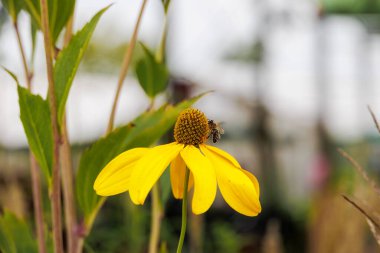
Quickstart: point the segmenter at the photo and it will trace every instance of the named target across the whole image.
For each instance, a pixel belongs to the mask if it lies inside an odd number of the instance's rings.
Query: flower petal
[[[217,186],[214,168],[208,158],[203,155],[200,150],[195,147],[191,145],[188,145],[180,152],[181,156],[192,173],[194,178],[194,193],[192,201],[192,209],[194,214],[200,214],[208,210],[212,204],[215,198],[216,194]]]
[[[147,148],[136,148],[129,150],[122,153],[109,162],[102,170],[97,177],[94,183],[93,187],[97,194],[103,196],[109,196],[118,194],[124,192],[128,190],[130,186],[130,178],[133,168],[136,163],[148,150]]]
[[[181,156],[177,154],[177,157],[171,162],[170,169],[170,177],[172,189],[173,194],[176,199],[181,199],[183,198],[184,178],[185,180],[186,165]],[[189,192],[192,187],[194,182],[193,177],[191,173],[189,180],[188,186],[188,190]]]
[[[247,175],[253,184],[257,193],[258,197],[260,196],[260,190],[259,183],[256,177],[250,172],[241,168],[238,168],[246,175]]]
[[[184,145],[173,142],[173,143],[162,145],[157,146],[148,150],[148,151],[136,164],[131,176],[131,186],[129,191],[131,199],[135,204],[143,204],[149,192],[158,179],[162,174],[172,160],[179,154],[180,150],[182,150]]]
[[[251,173],[246,170],[242,169],[240,165],[236,159],[228,153],[216,147],[207,145],[207,149],[208,149],[222,157],[226,159],[231,163],[237,167],[248,176],[254,185],[255,187],[256,192],[260,195],[260,190],[258,181],[256,177]]]
[[[203,144],[202,146],[201,144],[201,150],[206,147],[208,150],[212,151],[222,157],[226,159],[230,162],[237,167],[241,167],[237,160],[231,155],[225,151],[213,146]]]
[[[245,173],[244,173],[240,167],[236,167],[226,156],[220,155],[227,152],[214,152],[215,148],[210,148],[210,146],[200,145],[201,150],[205,155],[212,162],[214,166],[219,188],[223,197],[230,206],[239,213],[249,216],[255,216],[261,212],[261,206],[255,184],[252,182],[250,177]]]

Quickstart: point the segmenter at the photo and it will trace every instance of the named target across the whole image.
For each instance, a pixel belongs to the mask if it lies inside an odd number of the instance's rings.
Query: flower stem
[[[51,195],[52,207],[52,216],[53,232],[54,252],[56,253],[63,253],[62,227],[61,220],[61,201],[60,178],[59,155],[60,135],[58,125],[56,100],[54,87],[53,70],[53,59],[52,50],[53,46],[49,29],[48,9],[47,0],[40,0],[42,30],[44,38],[44,42],[46,62],[48,81],[48,93],[49,105],[51,114],[53,135],[54,140],[53,147],[52,183]]]
[[[124,57],[121,69],[119,76],[116,93],[114,99],[110,116],[107,129],[107,133],[110,133],[113,129],[117,105],[119,99],[121,88],[128,71],[129,66],[131,61],[133,52],[137,39],[138,32],[147,1],[148,0],[143,0],[143,2],[141,6],[138,18],[135,25],[134,30]]]
[[[149,253],[157,253],[160,231],[162,215],[163,215],[162,206],[160,199],[159,192],[159,186],[158,182],[153,186],[152,195],[152,207],[151,214],[152,212],[151,227],[151,231],[149,243]]]
[[[190,172],[188,168],[186,168],[186,172],[185,176],[184,187],[183,197],[182,204],[182,220],[180,236],[177,249],[177,253],[181,253],[184,241],[186,231],[187,221],[187,203],[188,189],[188,185]]]

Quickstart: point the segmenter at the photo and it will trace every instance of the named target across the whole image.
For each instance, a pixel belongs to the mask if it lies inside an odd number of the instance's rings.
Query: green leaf
[[[79,204],[86,218],[90,217],[96,209],[101,198],[97,195],[93,189],[93,184],[98,174],[109,161],[122,152],[135,147],[147,147],[153,144],[161,138],[174,124],[180,112],[189,107],[205,94],[205,93],[174,106],[170,105],[166,105],[155,111],[145,112],[127,125],[116,129],[108,135],[94,143],[89,149],[84,152],[81,158],[76,179],[76,193]]]
[[[84,152],[81,158],[76,179],[76,193],[79,204],[86,218],[87,216],[88,218],[96,207],[100,197],[96,195],[93,189],[93,183],[97,175],[107,162],[113,158],[115,154],[122,152],[122,148],[120,142],[120,140],[126,136],[132,127],[129,125],[118,129],[117,129],[104,138],[100,139],[92,145],[89,149]]]
[[[90,22],[85,25],[71,40],[67,47],[62,50],[58,56],[54,69],[55,93],[57,101],[58,113],[58,120],[60,124],[64,113],[67,99],[71,86],[80,62],[89,43],[90,39],[101,16],[109,7],[106,7],[100,11],[92,18]]]
[[[0,218],[0,248],[1,252],[6,253],[37,253],[38,251],[36,242],[33,238],[30,228],[26,222],[17,218],[16,216],[8,212],[4,212],[6,213]]]
[[[20,112],[20,116],[27,138],[30,148],[49,182],[51,175],[52,164],[53,156],[53,134],[51,124],[51,119],[49,106],[47,101],[41,98],[40,96],[31,94],[28,90],[18,85],[18,89]]]
[[[23,6],[22,4],[22,0],[1,0],[1,2],[6,10],[7,10],[12,19],[12,20],[15,24],[17,20],[17,17],[19,13]]]
[[[59,35],[65,26],[69,19],[73,13],[74,8],[75,4],[75,0],[48,0],[49,24],[50,31],[52,36],[54,46]],[[25,6],[26,11],[30,14],[33,22],[41,29],[40,0],[24,0]]]
[[[73,14],[74,9],[75,5],[75,0],[48,0],[49,16],[49,25],[51,30],[53,41],[55,42],[68,21]]]
[[[17,77],[13,72],[8,69],[4,67],[2,67],[4,71],[5,71],[13,78],[11,79],[15,79],[14,80],[18,86],[19,84],[19,82]]]
[[[141,43],[140,43],[143,49],[145,56],[137,63],[136,68],[136,74],[138,79],[141,86],[145,92],[150,98],[154,98],[157,94],[165,90],[167,86],[169,78],[169,71],[164,63],[160,63],[155,59],[154,55],[150,52],[148,48]]]
[[[26,11],[30,16],[32,21],[35,25],[35,27],[41,28],[41,22],[40,9],[39,0],[24,0],[24,8]]]
[[[30,91],[20,86],[17,76],[13,72],[6,68],[2,67],[15,81],[18,89],[20,112],[20,116],[29,145],[45,175],[49,182],[51,174],[53,151],[53,136],[51,126],[50,109],[47,101],[42,99],[40,96],[31,94]]]

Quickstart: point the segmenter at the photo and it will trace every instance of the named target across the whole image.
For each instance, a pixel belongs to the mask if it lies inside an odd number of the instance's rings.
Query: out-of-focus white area
[[[318,20],[315,3],[311,1],[259,1],[202,0],[182,1],[173,0],[169,16],[168,63],[173,75],[185,78],[199,84],[197,91],[216,90],[196,104],[209,116],[225,123],[227,127],[246,125],[251,121],[251,113],[243,104],[254,105],[256,72],[253,64],[224,59],[238,49],[251,47],[259,33],[264,33],[265,52],[263,94],[263,100],[274,117],[275,124],[287,131],[296,132],[299,127],[310,127],[315,123],[318,113],[320,65],[324,66],[326,88],[324,101],[327,109],[327,124],[333,136],[349,139],[356,138],[375,128],[365,106],[371,105],[374,111],[380,113],[380,86],[376,85],[380,80],[380,46],[379,35],[369,34],[358,21],[345,17],[335,17],[327,19],[321,24]],[[70,137],[74,143],[90,141],[102,135],[106,127],[116,86],[117,76],[84,73],[80,72],[74,81],[68,103],[68,118]],[[141,1],[102,1],[82,0],[77,2],[75,21],[76,29],[83,26],[97,10],[113,2],[113,6],[105,13],[96,29],[93,40],[105,40],[112,46],[128,41],[135,22]],[[13,81],[4,71],[0,71],[0,145],[8,147],[26,146],[26,141],[19,118],[16,87]],[[148,101],[134,79],[128,78],[123,89],[117,116],[117,123],[125,122],[132,119],[148,107]],[[144,15],[139,38],[153,47],[159,43],[163,25],[163,14],[160,0],[151,0]],[[15,36],[11,26],[7,24],[0,35],[0,64],[12,70],[23,80],[23,74]],[[43,96],[46,92],[46,78],[42,45],[40,35],[35,67],[34,89]],[[22,36],[27,46],[30,39],[26,25],[28,21],[25,15],[21,15]],[[319,52],[321,39],[324,46],[324,52]]]

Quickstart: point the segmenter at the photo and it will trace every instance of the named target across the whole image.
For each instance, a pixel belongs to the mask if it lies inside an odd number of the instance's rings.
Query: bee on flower
[[[99,174],[94,183],[94,189],[98,195],[109,196],[128,191],[132,202],[138,205],[144,204],[146,197],[166,168],[170,165],[170,177],[173,195],[177,199],[183,199],[185,184],[188,184],[188,191],[194,188],[192,203],[192,210],[194,214],[200,214],[206,212],[214,201],[218,187],[228,205],[239,213],[248,216],[257,216],[261,211],[261,205],[259,199],[260,190],[258,181],[254,175],[242,168],[235,158],[226,152],[218,148],[205,144],[209,137],[217,135],[214,140],[219,139],[220,135],[212,126],[204,113],[197,109],[190,108],[183,111],[179,116],[175,125],[174,132],[175,142],[150,148],[135,148],[122,153],[109,162]],[[187,174],[189,184],[185,183]]]

